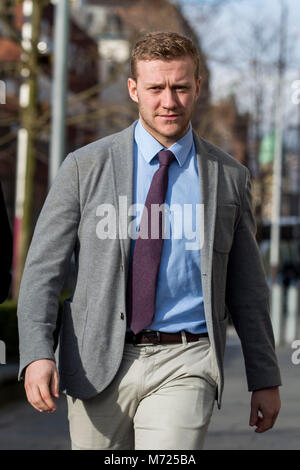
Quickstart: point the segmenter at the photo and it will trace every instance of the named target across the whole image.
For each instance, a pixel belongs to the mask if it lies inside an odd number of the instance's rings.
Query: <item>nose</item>
[[[173,109],[177,107],[177,104],[176,95],[172,89],[167,87],[163,90],[162,99],[162,107],[166,109]]]

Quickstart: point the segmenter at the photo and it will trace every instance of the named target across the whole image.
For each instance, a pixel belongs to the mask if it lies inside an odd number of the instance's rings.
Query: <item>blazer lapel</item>
[[[133,155],[134,135],[135,121],[132,125],[121,132],[117,134],[110,151],[111,155],[112,168],[113,172],[113,189],[115,204],[118,229],[123,266],[126,273],[129,260],[131,239],[128,233],[128,223],[132,220],[133,216],[127,216],[129,207],[133,204],[133,172],[134,168],[133,163],[134,162]]]
[[[202,285],[207,324],[211,322],[211,290],[213,249],[216,214],[218,178],[218,162],[213,155],[208,152],[204,144],[197,134],[193,131],[194,140],[196,149],[200,184],[201,203],[204,204],[204,241],[201,251],[200,249]]]

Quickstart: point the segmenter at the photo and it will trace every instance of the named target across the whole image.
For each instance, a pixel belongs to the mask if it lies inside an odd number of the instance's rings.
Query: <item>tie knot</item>
[[[173,153],[171,151],[167,150],[163,150],[158,153],[158,156],[161,167],[163,164],[164,166],[168,166],[171,164],[175,157]]]

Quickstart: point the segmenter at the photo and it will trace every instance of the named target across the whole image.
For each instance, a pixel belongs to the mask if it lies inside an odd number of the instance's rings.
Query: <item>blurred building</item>
[[[191,38],[198,48],[202,80],[200,97],[198,101],[193,119],[193,125],[198,133],[230,153],[242,163],[247,164],[247,116],[240,115],[233,98],[213,106],[210,101],[210,74],[205,54],[201,46],[201,41],[184,16],[179,6],[166,0],[83,0],[71,0],[70,40],[68,55],[68,82],[69,86],[68,99],[66,153],[97,139],[126,127],[138,116],[136,106],[129,98],[127,87],[127,79],[130,73],[129,62],[131,48],[138,38],[150,31],[175,31]],[[5,106],[0,105],[0,176],[3,184],[11,220],[14,208],[16,151],[16,136],[19,120],[18,94],[21,81],[19,68],[21,49],[17,43],[7,38],[4,25],[1,26],[0,46],[0,79],[5,80],[7,87],[7,97]],[[35,181],[35,198],[34,219],[36,219],[47,193],[48,181],[48,152],[50,127],[51,89],[53,57],[53,6],[49,5],[43,11],[40,42],[39,107],[41,129],[36,142],[37,154]],[[20,5],[11,18],[19,37],[22,24],[22,11]]]
[[[130,73],[129,66],[130,51],[136,40],[147,32],[156,31],[172,31],[180,33],[192,39],[197,46],[200,58],[200,68],[203,79],[200,98],[198,102],[193,122],[194,127],[201,132],[201,128],[205,126],[206,111],[209,105],[210,94],[209,89],[209,72],[205,55],[202,50],[200,41],[196,34],[183,15],[179,7],[165,0],[115,0],[108,1],[98,0],[73,0],[72,5],[72,18],[97,41],[101,60],[101,75],[103,82],[101,97],[101,107],[106,108],[106,114],[101,121],[101,135],[107,135],[130,124],[137,116],[136,106],[129,98],[127,87],[127,79]]]
[[[294,136],[290,137],[291,133],[288,129],[284,136],[283,145],[282,168],[281,217],[300,217],[300,174],[299,145],[296,133],[299,129],[294,129]],[[262,138],[259,153],[259,176],[254,183],[254,191],[256,211],[261,221],[271,220],[272,210],[273,178],[273,171],[275,147],[275,132],[273,131]]]
[[[97,138],[97,130],[95,122],[87,123],[86,115],[94,103],[90,100],[80,99],[80,95],[83,91],[99,84],[99,57],[97,44],[88,34],[71,20],[70,27],[70,39],[68,55],[68,119],[66,151],[68,152]],[[2,181],[10,218],[12,222],[15,202],[15,180],[17,145],[17,132],[19,125],[19,90],[22,80],[20,76],[21,46],[17,41],[8,38],[8,31],[4,24],[0,22],[0,79],[6,83],[6,105],[0,105],[0,177]],[[40,53],[39,60],[39,73],[38,77],[39,85],[38,108],[40,128],[37,135],[36,144],[37,155],[35,175],[34,220],[37,217],[47,194],[48,186],[48,164],[51,106],[53,50],[54,7],[50,5],[43,9],[42,15],[40,41],[38,47]],[[21,3],[13,11],[10,20],[15,31],[16,37],[19,37],[23,22]],[[76,114],[76,119],[72,121]]]
[[[101,121],[101,135],[106,135],[127,125],[137,117],[136,106],[129,98],[127,88],[127,79],[130,73],[129,66],[130,51],[136,40],[147,32],[156,31],[174,31],[191,38],[197,47],[200,59],[200,69],[202,78],[201,91],[193,119],[193,125],[200,135],[216,144],[231,154],[246,166],[248,162],[247,148],[248,134],[248,116],[239,114],[234,98],[230,98],[226,101],[213,106],[210,101],[210,74],[205,54],[201,46],[201,40],[184,16],[179,6],[166,0],[106,0],[73,0],[72,17],[97,41],[101,58],[101,74],[103,82],[101,97],[101,109],[106,114]]]
[[[238,109],[234,96],[230,96],[229,98],[223,100],[218,103],[211,106],[211,123],[209,139],[216,145],[235,157],[239,162],[248,167],[248,139],[249,117],[248,113],[241,114]]]
[[[300,188],[299,179],[300,171],[299,148],[299,139],[296,133],[297,129],[294,130],[294,138],[291,139],[289,130],[284,134],[283,147],[281,204],[279,262],[279,270],[282,281],[286,286],[300,278]],[[275,144],[275,133],[271,132],[262,139],[260,148],[259,157],[260,170],[259,177],[253,181],[254,206],[257,215],[258,237],[261,242],[262,251],[265,269],[268,274],[270,271],[270,243],[272,211],[273,179],[273,171]]]

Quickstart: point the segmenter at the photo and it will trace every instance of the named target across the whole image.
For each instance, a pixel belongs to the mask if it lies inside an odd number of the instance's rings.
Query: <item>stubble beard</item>
[[[181,126],[172,132],[165,133],[163,128],[156,127],[153,122],[148,119],[147,118],[139,108],[139,113],[141,121],[142,121],[154,136],[158,141],[160,136],[164,138],[164,139],[173,143],[177,141],[184,136],[188,129],[191,118],[193,113],[192,112],[188,115],[186,115],[184,120]],[[154,115],[154,121],[157,115]]]

